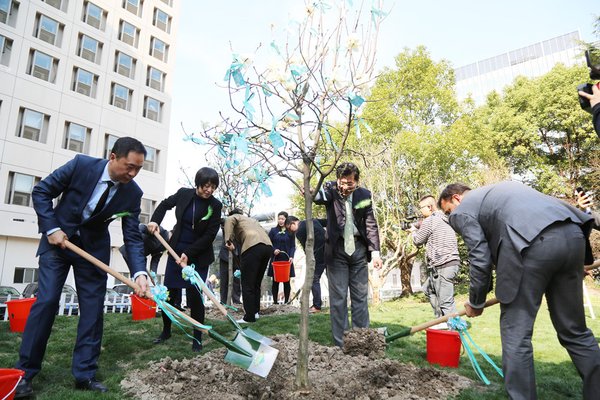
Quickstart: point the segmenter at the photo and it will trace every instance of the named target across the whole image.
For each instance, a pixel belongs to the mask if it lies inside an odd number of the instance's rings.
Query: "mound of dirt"
[[[362,355],[372,359],[383,358],[385,355],[386,345],[384,333],[379,333],[376,329],[364,328],[355,328],[344,333],[344,345],[343,350],[345,354],[352,355]]]
[[[134,398],[143,400],[158,399],[174,399],[181,400],[214,397],[224,399],[274,399],[289,400],[354,399],[365,400],[376,399],[405,400],[446,399],[477,383],[456,374],[432,368],[420,368],[410,364],[404,364],[387,359],[373,359],[366,356],[345,354],[338,347],[328,347],[313,343],[309,343],[309,379],[313,390],[300,392],[293,391],[295,376],[298,346],[298,339],[290,334],[275,336],[273,346],[279,350],[279,355],[268,377],[264,379],[223,361],[226,349],[219,349],[191,359],[175,360],[167,358],[149,364],[145,370],[132,371],[121,383],[123,390]]]

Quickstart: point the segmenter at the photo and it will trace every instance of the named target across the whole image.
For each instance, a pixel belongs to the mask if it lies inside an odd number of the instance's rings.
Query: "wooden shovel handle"
[[[160,234],[159,230],[156,230],[154,233],[155,236],[165,248],[169,253],[178,263],[181,262],[181,258],[179,256],[167,242]],[[227,311],[214,295],[211,290],[205,287],[205,285],[201,285],[203,291],[215,305],[223,315],[227,316],[228,315]]]
[[[457,316],[463,316],[466,314],[466,310],[464,309],[455,314],[446,315],[430,321],[411,327],[410,334],[423,330],[443,322],[447,322],[451,318]],[[484,306],[486,308],[496,304],[500,302],[495,298],[487,300]]]
[[[67,240],[65,242],[66,248],[77,254],[105,272],[118,279],[136,291],[140,291],[140,286],[136,283],[123,275],[117,271],[114,270],[100,260]],[[208,330],[197,327],[200,323],[182,312],[183,313],[177,314],[194,325],[194,329],[200,330],[208,334]],[[153,296],[150,291],[147,290],[144,294],[146,297],[153,300]]]

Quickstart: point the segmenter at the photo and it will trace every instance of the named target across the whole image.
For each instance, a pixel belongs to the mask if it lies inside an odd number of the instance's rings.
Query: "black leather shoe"
[[[153,344],[159,344],[164,342],[170,338],[171,336],[170,334],[166,335],[168,334],[161,333],[157,338],[153,340]]]
[[[76,381],[75,386],[76,389],[81,390],[87,390],[97,392],[104,393],[108,391],[108,389],[105,385],[98,381],[94,378],[91,378],[91,379],[83,381]]]
[[[24,378],[18,383],[18,384],[16,388],[14,398],[16,399],[21,398],[25,398],[33,395],[34,393],[31,381]]]

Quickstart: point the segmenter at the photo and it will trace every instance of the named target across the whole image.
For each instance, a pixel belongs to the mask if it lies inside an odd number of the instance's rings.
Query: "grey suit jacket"
[[[590,216],[555,198],[545,195],[517,182],[503,182],[498,184],[482,187],[468,192],[463,198],[460,205],[450,214],[449,223],[463,238],[469,250],[470,272],[470,304],[477,308],[483,306],[491,280],[493,264],[497,269],[496,297],[503,303],[511,303],[517,295],[523,272],[522,256],[523,252],[543,230],[555,222],[570,221],[580,226],[584,233],[587,243],[586,262],[594,261],[588,239],[593,220]]]

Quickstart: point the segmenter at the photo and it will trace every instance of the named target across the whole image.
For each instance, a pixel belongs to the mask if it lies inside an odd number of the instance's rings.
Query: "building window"
[[[151,97],[145,96],[144,101],[143,117],[159,122],[161,121],[161,114],[163,103]]]
[[[167,62],[169,46],[166,43],[155,37],[151,37],[151,42],[150,55],[162,61]]]
[[[47,54],[41,52],[37,50],[32,49],[30,52],[29,66],[28,70],[28,74],[40,79],[53,83],[55,82],[57,67],[58,69],[58,60],[51,56]]]
[[[150,222],[150,218],[154,210],[156,202],[152,200],[148,199],[142,198],[141,203],[141,211],[139,217],[140,222],[144,224],[146,224]]]
[[[138,44],[139,36],[139,29],[133,25],[121,19],[119,29],[119,40],[120,40],[132,46],[137,48]]]
[[[7,66],[9,66],[11,54],[12,50],[13,40],[10,39],[2,35],[0,35],[0,64]]]
[[[163,3],[171,7],[173,3],[172,0],[161,0]]]
[[[63,29],[64,31],[64,25],[59,23],[59,22],[44,15],[37,13],[36,18],[35,29],[33,35],[39,39],[52,45],[60,47],[62,39]]]
[[[33,283],[38,282],[38,268],[30,268],[16,267],[14,271],[14,278],[13,280],[15,284],[22,283]]]
[[[143,0],[123,0],[122,5],[122,7],[137,16],[140,17],[142,16],[142,10]]]
[[[91,133],[91,129],[81,125],[71,122],[66,121],[65,126],[65,135],[63,143],[63,148],[65,149],[74,151],[80,153],[85,153],[87,154],[89,150],[88,146],[90,139]]]
[[[104,30],[106,25],[107,11],[93,3],[85,1],[84,3],[82,21],[100,30]]]
[[[16,205],[30,207],[32,206],[31,194],[34,186],[41,180],[41,178],[30,175],[13,172],[9,172],[8,189],[6,203]]]
[[[84,34],[79,34],[79,42],[77,51],[77,55],[87,60],[100,65],[103,44],[100,42]]]
[[[164,91],[164,83],[166,74],[159,70],[153,67],[148,67],[147,72],[147,76],[146,85],[150,87],[160,91]]]
[[[133,92],[132,90],[119,84],[113,83],[111,90],[111,100],[110,104],[116,107],[129,111],[131,104],[130,98],[131,99]]]
[[[104,159],[108,159],[113,148],[114,144],[119,137],[110,134],[106,134],[105,136],[104,153]]]
[[[161,10],[155,7],[154,12],[153,21],[153,25],[164,31],[168,33],[170,33],[171,27],[171,18],[168,14]]]
[[[135,69],[137,60],[130,56],[120,51],[116,51],[115,56],[115,64],[114,71],[121,75],[125,76],[129,78],[134,79],[135,75]]]
[[[45,143],[46,141],[46,137],[50,116],[27,108],[21,108],[19,111],[19,124],[17,132],[18,137],[24,138]]]
[[[72,90],[78,93],[94,98],[96,97],[96,92],[99,76],[92,73],[81,68],[75,67],[73,71],[73,75]]]
[[[65,12],[67,11],[68,1],[69,0],[42,0],[42,1],[55,8]]]
[[[159,151],[156,149],[149,146],[145,146],[147,153],[143,165],[143,169],[152,172],[157,172],[158,162],[157,163],[158,155]]]
[[[7,24],[15,28],[18,12],[19,2],[12,0],[0,0],[0,23]]]

